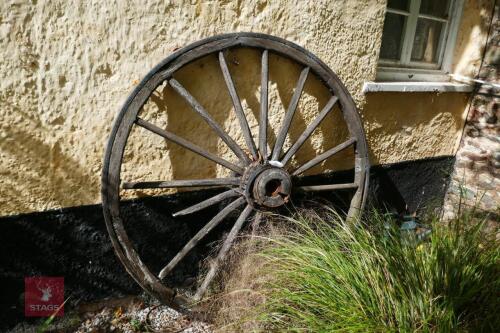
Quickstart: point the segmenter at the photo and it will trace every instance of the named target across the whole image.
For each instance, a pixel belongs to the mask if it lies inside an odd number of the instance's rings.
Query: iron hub
[[[291,191],[291,179],[288,173],[284,169],[272,167],[274,168],[267,169],[261,172],[257,177],[253,185],[253,194],[255,202],[259,205],[271,208],[275,208],[283,205],[288,202]]]
[[[263,208],[268,209],[280,207],[288,202],[290,197],[292,186],[292,181],[288,172],[282,168],[267,165],[257,164],[249,167],[245,175],[241,186],[249,203],[256,208]]]

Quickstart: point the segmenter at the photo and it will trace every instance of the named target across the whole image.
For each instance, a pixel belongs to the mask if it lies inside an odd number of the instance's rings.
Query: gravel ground
[[[58,318],[48,326],[46,332],[76,332],[80,333],[109,332],[121,332],[125,333],[146,332],[185,333],[212,333],[210,325],[204,322],[190,318],[188,314],[181,313],[167,306],[153,303],[147,305],[141,298],[128,298],[107,300],[96,303],[82,305],[74,311],[68,312],[63,318]],[[36,332],[41,326],[42,321],[37,325],[29,325],[25,323],[21,323],[14,328],[11,332]]]
[[[119,308],[115,309],[105,308],[98,313],[89,315],[87,319],[82,322],[75,332],[82,333],[87,333],[104,330],[104,331],[129,333],[138,332],[153,332],[157,331],[162,332],[207,333],[211,332],[208,324],[198,321],[191,320],[187,316],[180,313],[173,309],[163,305],[154,305],[145,307],[141,309],[135,308],[129,309],[125,312]]]

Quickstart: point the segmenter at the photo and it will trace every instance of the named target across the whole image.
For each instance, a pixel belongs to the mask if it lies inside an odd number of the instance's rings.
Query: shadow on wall
[[[69,157],[62,149],[58,139],[51,142],[39,140],[40,133],[49,132],[34,115],[14,107],[12,111],[19,117],[17,123],[2,127],[2,136],[5,135],[5,139],[0,140],[0,152],[9,157],[8,162],[2,169],[2,187],[0,191],[2,211],[22,211],[45,210],[49,207],[60,206],[71,206],[84,204],[94,201],[99,192],[99,185],[93,182],[95,179],[90,170],[83,170],[79,162]],[[21,186],[18,184],[31,184],[38,186]],[[42,137],[51,137],[48,133]]]
[[[367,95],[366,102],[361,112],[371,152],[371,161],[374,165],[454,155],[464,123],[464,112],[467,107],[467,94],[447,93],[378,93]],[[130,142],[126,155],[133,158],[124,161],[125,174],[130,180],[181,179],[205,178],[229,176],[229,171],[172,143],[163,141],[152,144],[138,137],[151,134],[139,132],[136,142]],[[142,117],[202,147],[231,161],[236,162],[236,157],[205,122],[192,110],[190,106],[167,85],[161,85],[141,113]],[[245,143],[215,54],[192,63],[173,75],[225,129],[242,147]],[[228,51],[225,55],[253,135],[257,140],[258,132],[260,93],[260,52],[242,48]],[[270,56],[269,121],[268,142],[273,144],[294,90],[301,68],[282,57]],[[478,58],[470,54],[468,46],[487,33],[491,4],[491,0],[478,2],[466,1],[461,31],[458,38],[456,58],[460,64],[467,58],[467,68],[473,68]],[[292,164],[298,165],[344,140],[348,134],[337,108],[323,123],[301,149]],[[285,145],[285,149],[294,142],[328,100],[329,94],[318,81],[310,76],[307,81],[304,93]],[[310,170],[309,174],[352,168],[352,153],[346,151]]]
[[[217,154],[233,162],[237,162],[237,158],[215,133],[169,85],[162,85],[153,94],[150,101],[142,110],[140,116],[202,147],[212,153]],[[174,76],[240,146],[247,150],[245,142],[216,55],[211,55],[190,64],[176,72]],[[152,160],[145,156],[158,156],[155,150],[161,149],[158,144],[154,147],[145,147],[141,139],[129,140],[128,152],[124,157],[133,156],[134,163],[141,160],[136,157],[141,154],[146,164],[134,169],[131,165],[132,159],[124,160],[124,174],[135,179],[157,179],[161,176],[171,179],[186,179],[230,176],[229,171],[218,166],[214,163],[171,142],[164,141],[163,146],[167,148],[168,154],[163,161],[168,172],[161,175],[143,171],[139,168],[152,169],[147,164],[155,164]],[[241,48],[227,52],[225,56],[256,144],[258,146],[259,116],[260,108],[261,52],[254,50]],[[302,68],[288,59],[275,55],[269,55],[269,103],[268,154],[273,146],[298,80]],[[292,166],[299,166],[320,153],[348,139],[348,131],[337,105],[301,148],[294,159],[290,162]],[[284,147],[284,151],[292,145],[326,104],[331,94],[311,72],[307,80]],[[310,170],[309,175],[326,171],[350,169],[354,166],[353,153],[345,152]],[[136,135],[153,135],[142,132]]]
[[[465,2],[460,27],[460,31],[458,35],[454,55],[453,73],[473,77],[478,74],[484,45],[485,45],[491,19],[492,12],[495,0],[470,0]],[[478,40],[485,39],[479,43],[480,47],[478,45]]]

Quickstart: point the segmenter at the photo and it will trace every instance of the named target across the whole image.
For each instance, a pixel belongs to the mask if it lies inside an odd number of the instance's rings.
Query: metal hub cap
[[[273,167],[264,170],[258,174],[253,185],[253,199],[258,205],[270,208],[275,208],[283,205],[288,202],[291,191],[292,184],[290,176],[286,171],[280,168]]]

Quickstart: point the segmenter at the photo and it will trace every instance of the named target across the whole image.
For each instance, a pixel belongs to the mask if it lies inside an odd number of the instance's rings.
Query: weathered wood
[[[338,100],[337,96],[332,96],[328,102],[322,110],[312,122],[308,126],[297,140],[287,152],[281,161],[282,165],[286,165],[290,159],[299,149],[319,125],[321,122],[331,110],[335,104]]]
[[[258,232],[263,219],[263,214],[261,211],[257,211],[252,221],[251,228],[251,232],[252,236],[258,235],[257,234]]]
[[[168,275],[168,274],[186,255],[190,250],[194,247],[215,227],[231,212],[236,209],[240,206],[244,204],[245,199],[242,197],[234,201],[223,209],[196,234],[183,248],[160,272],[158,276],[161,279]]]
[[[229,178],[216,178],[204,179],[182,180],[160,181],[127,182],[122,182],[122,189],[151,189],[166,188],[189,187],[212,186],[238,186],[240,183],[240,177],[231,177]]]
[[[300,174],[304,172],[325,160],[330,157],[346,148],[355,143],[356,143],[356,138],[352,138],[340,144],[317,156],[311,160],[307,162],[295,170],[295,171],[291,174],[295,176]]]
[[[226,83],[235,111],[237,117],[239,121],[242,132],[247,146],[254,160],[258,160],[258,155],[256,149],[255,143],[252,136],[247,120],[242,107],[240,99],[238,95],[232,78],[222,50],[219,54],[219,61],[222,73]]]
[[[141,287],[149,292],[162,302],[175,308],[179,308],[178,304],[174,302],[175,291],[161,283],[144,265],[141,260],[126,232],[120,214],[120,174],[122,159],[129,134],[139,111],[146,102],[152,92],[162,81],[161,74],[156,72],[149,76],[147,80],[138,86],[127,100],[114,123],[105,154],[102,176],[102,191],[103,213],[107,231],[110,237],[115,253],[127,271]]]
[[[251,213],[253,209],[250,205],[247,205],[236,221],[223,244],[217,256],[211,263],[210,268],[203,281],[201,285],[196,292],[194,299],[196,301],[201,299],[205,293],[210,283],[216,275],[220,265],[225,259],[228,252],[238,234],[243,226],[244,223]]]
[[[286,136],[288,132],[300,99],[310,68],[306,66],[301,72],[287,111],[284,118],[282,126],[277,137],[276,142],[273,149],[271,160],[279,160],[279,159]]]
[[[346,183],[344,184],[337,184],[319,185],[303,186],[299,186],[298,188],[305,191],[326,191],[344,189],[351,189],[358,188],[358,184],[354,183]]]
[[[198,113],[202,118],[221,138],[228,146],[240,159],[245,165],[251,163],[248,157],[238,144],[227,134],[213,118],[183,86],[176,80],[172,78],[168,81],[170,85],[179,95],[185,99],[188,104],[192,107],[194,111]]]
[[[243,168],[232,163],[213,154],[183,138],[178,136],[173,133],[166,130],[162,129],[147,121],[137,117],[136,124],[150,131],[163,137],[168,140],[173,142],[187,149],[219,164],[241,175],[243,174],[244,170]]]
[[[255,33],[237,33],[212,37],[192,44],[172,54],[150,71],[142,81],[138,84],[125,103],[115,121],[109,140],[104,159],[102,177],[102,193],[104,217],[107,229],[116,254],[128,272],[142,288],[164,303],[176,307],[176,293],[165,285],[151,272],[140,258],[126,232],[120,214],[120,173],[122,160],[129,135],[139,112],[147,102],[153,92],[163,82],[172,78],[176,71],[195,60],[235,47],[247,47],[267,50],[278,56],[286,57],[301,66],[309,68],[331,93],[339,98],[339,107],[351,137],[356,138],[355,153],[355,183],[359,185],[351,201],[348,218],[359,215],[366,199],[369,177],[369,168],[368,151],[362,123],[354,102],[344,85],[328,66],[308,51],[288,41],[272,36]],[[238,147],[231,147],[244,166],[251,161],[247,155]],[[259,149],[261,136],[259,127]]]
[[[191,214],[198,211],[218,203],[226,199],[233,197],[239,196],[242,194],[232,189],[227,191],[226,191],[216,195],[201,202],[182,210],[172,214],[174,217]]]
[[[259,149],[263,159],[267,160],[267,137],[268,115],[268,103],[269,105],[268,96],[269,67],[268,62],[268,50],[264,50],[262,54],[261,61],[261,83],[260,106],[259,133]]]

